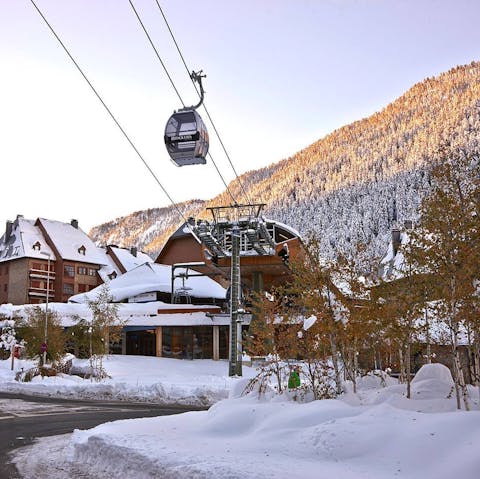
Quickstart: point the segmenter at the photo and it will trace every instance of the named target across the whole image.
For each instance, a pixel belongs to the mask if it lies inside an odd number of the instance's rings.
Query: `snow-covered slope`
[[[460,147],[468,151],[478,151],[480,144],[480,62],[464,66],[457,67],[435,78],[429,78],[413,87],[401,97],[380,112],[337,130],[291,157],[273,165],[243,174],[241,180],[251,200],[267,203],[266,215],[298,229],[304,235],[312,231],[319,237],[324,255],[331,258],[338,249],[347,250],[360,242],[365,243],[371,256],[384,257],[390,228],[408,219],[416,220],[419,203],[430,188],[428,169],[441,149]],[[167,237],[165,226],[159,223],[157,231],[149,220],[142,230],[139,223],[138,238],[144,230],[155,240],[143,249],[157,253]],[[231,204],[231,197],[225,192],[207,204]],[[228,188],[238,199],[242,198],[239,182],[232,182]],[[114,236],[123,239],[128,233],[120,223]],[[181,220],[170,211],[172,221],[179,225]],[[96,228],[91,233],[97,239]]]
[[[89,234],[96,244],[100,246],[112,244],[122,247],[128,247],[136,246],[139,251],[144,251],[150,254],[151,257],[155,259],[163,245],[171,234],[179,227],[182,222],[178,215],[177,209],[172,206],[161,208],[154,208],[142,211],[138,211],[128,215],[97,226],[91,229]],[[198,200],[191,200],[177,205],[180,210],[187,219],[190,216],[197,216],[204,206],[204,201]]]

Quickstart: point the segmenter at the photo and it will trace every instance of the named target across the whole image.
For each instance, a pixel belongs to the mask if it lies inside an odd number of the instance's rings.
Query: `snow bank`
[[[178,404],[200,406],[209,406],[222,399],[227,398],[231,387],[240,379],[228,377],[228,361],[200,360],[193,361],[141,356],[127,356],[114,355],[106,357],[103,364],[110,378],[97,383],[93,380],[63,374],[53,377],[36,377],[29,383],[19,383],[14,380],[14,372],[9,370],[10,360],[0,361],[0,390],[30,394],[71,398],[96,399],[148,402],[164,404]],[[15,361],[16,370],[22,368],[27,369],[35,364],[31,361]],[[89,360],[75,360],[73,364],[78,371],[87,368]],[[244,367],[244,374],[247,379],[255,374],[254,368]]]
[[[440,363],[433,363],[429,364],[423,365],[412,380],[412,384],[418,383],[422,381],[428,380],[432,380],[436,381],[443,382],[451,386],[454,384],[451,373],[448,367]]]
[[[87,464],[102,477],[132,477],[133,470],[137,479],[156,477],[181,479],[186,478],[290,478],[315,479],[332,475],[345,479],[356,478],[381,479],[399,476],[404,478],[443,479],[458,477],[465,479],[477,478],[480,465],[477,446],[480,442],[480,412],[452,412],[440,414],[424,414],[414,411],[406,411],[385,403],[369,407],[352,407],[339,400],[326,400],[303,404],[291,402],[268,402],[249,397],[222,401],[206,411],[188,413],[176,416],[119,421],[102,425],[88,431],[74,431],[69,448],[69,460]]]
[[[337,399],[297,403],[288,395],[269,395],[260,399],[257,394],[241,395],[252,369],[243,368],[247,377],[240,379],[227,378],[227,362],[177,360],[126,356],[112,356],[105,363],[113,379],[99,385],[72,378],[93,395],[106,394],[101,388],[111,387],[111,394],[119,398],[122,386],[127,391],[135,390],[146,400],[168,398],[182,402],[187,398],[204,396],[213,399],[213,391],[225,396],[230,389],[230,398],[218,402],[208,410],[168,416],[111,422],[86,431],[76,431],[70,436],[51,444],[45,439],[16,459],[30,458],[19,467],[28,472],[31,457],[38,455],[41,462],[45,456],[63,475],[53,477],[94,477],[98,479],[121,477],[139,479],[157,477],[167,478],[250,479],[284,478],[313,479],[332,476],[344,479],[381,479],[399,477],[406,479],[450,479],[454,477],[477,479],[480,468],[478,449],[480,442],[480,411],[455,411],[455,398],[444,394],[451,384],[451,378],[442,365],[429,365],[421,369],[412,384],[412,399],[405,399],[405,386],[390,378],[371,375],[358,382],[358,394],[349,393]],[[67,378],[49,378],[32,383],[31,388],[46,387],[51,391]],[[472,402],[478,409],[478,392],[470,388]],[[74,389],[77,385],[70,383],[67,388]]]

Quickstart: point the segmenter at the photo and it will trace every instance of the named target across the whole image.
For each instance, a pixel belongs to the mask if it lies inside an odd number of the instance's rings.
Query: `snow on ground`
[[[480,415],[477,392],[472,389],[475,411],[456,411],[450,373],[443,365],[435,364],[423,368],[412,383],[412,400],[404,397],[405,387],[388,378],[385,387],[381,386],[382,378],[371,376],[360,381],[358,394],[348,393],[338,399],[300,403],[293,401],[291,393],[258,398],[256,394],[240,397],[242,382],[238,381],[232,391],[230,398],[219,402],[206,411],[191,412],[180,415],[110,422],[86,431],[76,430],[69,438],[43,440],[17,457],[17,465],[26,477],[44,477],[32,466],[31,457],[47,458],[64,473],[54,476],[61,479],[76,471],[88,471],[83,477],[107,478],[118,477],[141,479],[146,478],[272,479],[337,477],[341,479],[384,479],[389,478],[424,479],[479,478]]]
[[[98,382],[72,375],[61,374],[55,377],[35,377],[30,383],[19,383],[14,380],[15,373],[10,370],[10,360],[0,361],[0,390],[4,391],[57,397],[151,402],[167,404],[178,404],[202,406],[209,406],[228,396],[230,388],[238,379],[228,377],[228,361],[198,360],[193,361],[141,356],[110,355],[105,358],[103,364],[110,378]],[[28,369],[34,365],[33,361],[15,360],[15,370]],[[73,365],[78,371],[87,368],[89,364],[87,360],[74,359]],[[244,376],[249,377],[254,376],[255,370],[244,366]]]

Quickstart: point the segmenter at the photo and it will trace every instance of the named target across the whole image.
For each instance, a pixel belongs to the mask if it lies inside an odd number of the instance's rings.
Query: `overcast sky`
[[[159,0],[190,68],[205,70],[206,103],[238,172],[259,168],[289,156],[337,128],[382,109],[418,81],[480,58],[479,1],[471,0]],[[29,0],[0,0],[0,147],[1,169],[0,234],[4,231],[4,222],[21,214],[28,218],[44,217],[64,221],[76,218],[83,229],[137,210],[168,205],[169,202],[42,21]],[[161,66],[150,47],[127,0],[35,0],[176,202],[196,198],[209,199],[225,188],[212,164],[179,168],[170,162],[163,143],[164,126],[170,114],[181,105]],[[133,0],[186,104],[196,103],[196,95],[171,41],[155,0]],[[211,153],[226,181],[233,180],[234,174],[210,127]]]

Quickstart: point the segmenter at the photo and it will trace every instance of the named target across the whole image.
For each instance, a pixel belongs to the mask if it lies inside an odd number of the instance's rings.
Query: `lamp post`
[[[50,268],[51,254],[47,252],[40,252],[40,254],[48,257],[47,270],[47,285],[45,313],[44,337],[44,344],[42,348],[43,350],[43,365],[47,364],[46,363],[47,348],[48,326],[48,308],[49,300],[50,278]]]

